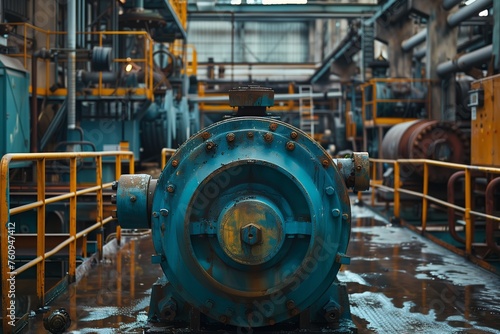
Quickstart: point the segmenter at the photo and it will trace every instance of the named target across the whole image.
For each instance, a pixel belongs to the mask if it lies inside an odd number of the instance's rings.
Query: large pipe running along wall
[[[461,70],[465,70],[473,66],[484,62],[491,58],[493,49],[492,44],[464,55],[454,60],[445,62],[438,65],[436,69],[438,75],[442,77],[447,75]]]
[[[67,17],[68,25],[67,42],[69,51],[68,54],[68,69],[67,73],[68,87],[67,100],[68,98],[68,129],[76,129],[76,105],[75,101],[76,97],[76,84],[75,80],[76,72],[75,74],[76,68],[75,64],[76,60],[76,0],[69,0],[68,3],[68,19]]]
[[[463,7],[455,13],[448,15],[447,22],[450,28],[456,27],[462,22],[484,10],[492,6],[493,2],[492,0],[477,0],[469,5]],[[411,50],[418,45],[426,40],[427,34],[427,29],[424,29],[419,32],[411,37],[405,40],[401,43],[401,47],[403,51],[407,52]],[[443,8],[447,10],[451,9],[455,5],[461,2],[456,0],[451,0],[447,1],[443,1]]]

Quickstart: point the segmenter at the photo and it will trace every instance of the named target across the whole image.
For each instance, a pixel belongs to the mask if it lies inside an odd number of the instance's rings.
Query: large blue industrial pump
[[[153,261],[160,264],[165,274],[153,287],[149,315],[150,321],[169,324],[165,330],[175,333],[179,330],[195,332],[254,330],[285,332],[300,329],[315,332],[343,333],[356,331],[350,316],[346,287],[335,278],[342,264],[350,263],[346,254],[350,233],[351,214],[347,186],[362,190],[368,187],[368,156],[361,152],[345,158],[334,160],[307,134],[284,122],[265,116],[265,108],[273,104],[273,90],[249,86],[230,91],[230,105],[239,107],[236,116],[211,125],[194,135],[178,149],[156,181],[148,175],[124,175],[117,184],[117,216],[122,228],[151,228],[155,251]]]

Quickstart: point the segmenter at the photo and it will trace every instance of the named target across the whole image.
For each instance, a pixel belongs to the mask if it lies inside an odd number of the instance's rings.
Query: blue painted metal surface
[[[29,73],[24,69],[19,61],[0,54],[0,153],[0,157],[7,153],[26,153],[30,151],[30,120],[29,97]],[[27,163],[14,163],[10,166],[18,167]]]
[[[157,181],[146,175],[125,175],[120,178],[117,195],[117,215],[122,227],[131,228],[150,226],[156,253],[151,260],[161,265],[165,276],[153,286],[149,317],[152,322],[165,322],[201,333],[200,324],[213,326],[217,330],[226,325],[248,328],[278,325],[277,330],[301,329],[313,333],[348,333],[353,331],[345,285],[335,281],[340,265],[349,263],[349,257],[345,256],[350,234],[350,205],[347,187],[362,191],[369,187],[369,163],[367,154],[357,153],[345,158],[333,160],[322,147],[305,133],[289,124],[266,117],[255,117],[266,114],[266,107],[273,105],[274,91],[263,87],[249,86],[230,90],[231,105],[239,107],[234,117],[212,125],[194,135],[181,146],[170,160]],[[200,318],[200,312],[209,318]]]
[[[345,159],[344,169],[348,170],[347,175],[341,175],[334,162],[321,147],[304,133],[288,124],[267,118],[239,117],[214,124],[194,136],[180,147],[160,176],[153,199],[151,225],[155,249],[168,282],[165,286],[172,290],[165,296],[178,302],[177,309],[186,302],[194,306],[213,319],[232,325],[246,327],[261,327],[284,321],[326,299],[319,309],[326,306],[331,296],[325,297],[325,292],[332,286],[347,248],[350,230],[350,207],[345,180],[353,175],[353,158]],[[172,311],[158,310],[157,317]],[[269,312],[262,310],[261,305],[269,307]],[[161,302],[159,308],[172,303]]]

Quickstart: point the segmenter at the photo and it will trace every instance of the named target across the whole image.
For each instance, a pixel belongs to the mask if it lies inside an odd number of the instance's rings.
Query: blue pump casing
[[[350,204],[346,184],[363,170],[367,174],[367,156],[334,160],[313,140],[305,133],[284,122],[262,117],[237,117],[214,124],[193,136],[180,147],[162,172],[152,198],[150,223],[156,254],[153,261],[160,263],[165,275],[162,285],[164,289],[149,313],[155,319],[182,320],[181,310],[188,305],[214,320],[225,324],[243,327],[262,327],[282,322],[310,309],[316,309],[326,317],[339,317],[349,307],[332,307],[340,303],[337,288],[332,291],[340,265],[349,262],[346,252],[350,233]],[[140,220],[135,219],[133,211],[127,211],[126,222],[138,221],[144,228],[144,210],[139,210]],[[118,196],[118,217],[120,220],[120,206],[130,205],[130,196],[123,196],[122,200]],[[145,188],[134,195],[144,202],[152,190]],[[358,184],[358,188],[367,186]]]

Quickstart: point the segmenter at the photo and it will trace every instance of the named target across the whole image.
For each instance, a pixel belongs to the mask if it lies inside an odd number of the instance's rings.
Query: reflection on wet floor
[[[353,217],[351,239],[348,252],[351,257],[351,264],[343,269],[339,274],[339,280],[347,282],[351,305],[351,311],[360,333],[500,333],[500,277],[484,270],[468,262],[463,258],[435,244],[404,228],[392,226],[380,216],[375,218],[369,209],[361,206],[352,206]]]
[[[147,325],[147,312],[151,291],[151,287],[162,274],[161,268],[157,265],[151,265],[151,256],[154,252],[150,233],[140,236],[128,238],[120,248],[116,243],[116,239],[106,250],[103,261],[99,264],[95,262],[92,267],[82,271],[82,277],[50,305],[51,309],[47,314],[37,315],[30,320],[27,333],[47,333],[43,326],[42,318],[47,316],[51,312],[60,308],[65,308],[70,315],[71,325],[68,331],[74,333],[142,333]]]
[[[464,259],[404,228],[392,226],[380,216],[361,206],[352,206],[352,233],[348,253],[351,257],[351,264],[343,267],[338,279],[347,283],[353,317],[360,333],[500,333],[500,277],[471,264]],[[152,284],[162,275],[161,266],[151,264],[151,256],[154,252],[151,236],[147,234],[130,238],[120,247],[114,242],[108,246],[104,261],[90,265],[88,270],[82,270],[78,282],[51,304],[51,311],[61,308],[67,309],[72,320],[69,333],[142,333],[147,325],[147,314]],[[42,318],[48,314],[31,317],[26,333],[48,333],[43,327]]]

